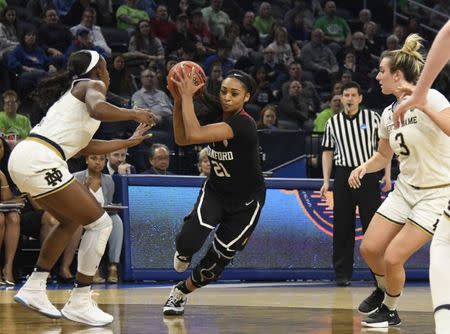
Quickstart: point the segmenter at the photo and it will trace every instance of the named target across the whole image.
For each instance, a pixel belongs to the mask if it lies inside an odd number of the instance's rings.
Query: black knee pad
[[[225,268],[231,261],[233,257],[225,257],[223,254],[219,253],[213,244],[209,249],[205,256],[195,268],[192,273],[191,277],[193,282],[196,287],[201,287],[206,285],[217,280],[220,276]]]

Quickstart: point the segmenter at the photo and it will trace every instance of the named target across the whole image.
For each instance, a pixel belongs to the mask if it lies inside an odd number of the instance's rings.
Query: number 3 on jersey
[[[231,177],[231,176],[227,171],[225,167],[222,163],[212,160],[212,163],[215,174],[219,177]]]
[[[409,148],[406,146],[403,135],[402,133],[397,133],[395,136],[395,140],[398,141],[398,140],[400,141],[399,145],[402,149],[402,151],[398,152],[402,155],[409,155],[410,153]]]

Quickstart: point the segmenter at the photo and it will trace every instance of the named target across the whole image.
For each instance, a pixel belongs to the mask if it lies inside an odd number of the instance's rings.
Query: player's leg
[[[430,249],[430,282],[434,313],[436,334],[447,334],[450,327],[450,291],[448,288],[448,284],[450,280],[450,268],[448,264],[450,256],[450,217],[445,212],[440,219],[433,238]],[[448,212],[450,212],[450,204],[449,202]]]
[[[111,231],[111,220],[88,190],[77,181],[69,183],[62,189],[47,196],[37,199],[38,204],[45,210],[51,213],[60,223],[51,232],[43,244],[35,271],[18,294],[19,298],[27,292],[32,291],[44,292],[45,298],[45,282],[49,271],[61,254],[72,235],[81,223],[84,227],[85,233],[79,247],[78,258],[78,268],[76,286],[73,290],[69,301],[63,309],[64,315],[69,319],[91,325],[102,325],[112,322],[112,316],[101,311],[91,299],[90,285],[103,253]],[[46,315],[57,316],[52,313]],[[44,299],[41,292],[40,296]]]
[[[377,213],[373,217],[363,238],[360,248],[360,252],[374,275],[376,280],[376,288],[366,299],[362,301],[357,310],[362,314],[368,315],[374,313],[381,305],[384,298],[385,282],[385,273],[384,254],[389,244],[398,232],[402,229],[403,225],[393,223]]]
[[[382,305],[379,310],[361,322],[363,326],[372,327],[386,327],[399,325],[401,322],[397,312],[397,304],[405,283],[405,276],[404,265],[409,258],[432,238],[431,234],[409,223],[407,223],[391,242],[386,250],[384,257],[386,271],[385,282],[385,296]]]
[[[362,301],[358,308],[359,312],[366,315],[376,312],[381,305],[384,298],[385,273],[384,254],[390,242],[402,228],[407,218],[410,211],[410,207],[403,197],[403,185],[397,182],[395,190],[389,194],[387,198],[378,209],[376,214],[373,217],[364,235],[360,248],[360,252],[374,275],[376,282],[376,289],[366,299]]]
[[[190,277],[174,286],[163,310],[165,315],[182,315],[184,312],[184,306],[187,300],[186,295],[218,279],[225,268],[233,258],[236,252],[244,248],[258,222],[261,210],[265,201],[265,190],[251,198],[238,203],[228,200],[226,204],[228,215],[224,216],[216,232],[214,240],[207,253],[200,262],[194,269]]]
[[[202,246],[208,236],[215,227],[220,221],[224,213],[221,199],[215,192],[208,188],[207,182],[204,182],[196,202],[193,209],[189,215],[185,217],[182,227],[176,238],[176,252],[174,256],[174,269],[178,272],[184,272],[189,266],[192,257]]]

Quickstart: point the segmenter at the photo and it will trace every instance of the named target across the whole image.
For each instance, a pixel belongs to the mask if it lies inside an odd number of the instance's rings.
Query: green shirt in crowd
[[[320,28],[324,33],[325,37],[339,43],[344,43],[346,38],[347,34],[351,32],[349,27],[347,23],[343,18],[334,16],[331,20],[325,15],[320,17],[316,20],[314,24],[314,28]]]
[[[9,117],[5,112],[0,112],[0,132],[2,136],[9,141],[15,143],[19,140],[26,138],[29,134],[31,130],[31,125],[30,121],[26,116],[18,114],[13,118]]]
[[[7,4],[6,0],[0,0],[0,11],[2,11],[7,5]]]
[[[117,24],[117,28],[122,29],[132,29],[136,28],[137,24],[140,20],[149,20],[149,16],[148,16],[147,12],[146,12],[142,10],[136,9],[126,5],[122,5],[117,9],[116,14]],[[131,17],[134,23],[134,26],[133,24],[129,24],[124,21],[120,20],[120,16],[121,16],[124,15]]]
[[[332,110],[331,108],[326,108],[316,116],[316,118],[314,122],[314,127],[313,131],[316,132],[325,132],[326,124],[329,118],[330,119],[335,114]]]

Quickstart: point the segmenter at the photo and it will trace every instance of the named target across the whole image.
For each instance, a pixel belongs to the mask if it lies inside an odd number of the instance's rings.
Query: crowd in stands
[[[168,175],[176,173],[173,167],[172,98],[166,87],[166,76],[172,66],[183,60],[195,61],[202,66],[207,76],[205,91],[211,96],[218,96],[221,79],[232,69],[244,70],[253,76],[257,84],[255,98],[246,105],[247,112],[252,115],[261,131],[275,131],[283,129],[323,132],[328,118],[342,110],[340,88],[346,82],[357,81],[363,89],[364,106],[380,112],[392,99],[382,95],[375,79],[380,55],[383,51],[397,49],[409,33],[417,32],[429,39],[433,37],[422,29],[421,22],[437,28],[442,25],[442,17],[427,16],[406,1],[401,2],[401,8],[409,19],[392,27],[383,15],[383,7],[374,18],[370,9],[357,8],[345,1],[297,0],[256,1],[190,0],[39,0],[21,1],[0,0],[0,88],[3,98],[0,116],[1,152],[7,152],[19,141],[26,138],[31,129],[45,114],[47,108],[34,102],[34,89],[39,81],[63,69],[71,53],[83,49],[96,50],[108,61],[111,83],[107,98],[114,105],[148,108],[158,117],[158,124],[152,131],[153,137],[137,147],[110,153],[105,156],[90,156],[68,162],[71,170],[89,188],[102,204],[111,203],[110,175],[136,173]],[[41,240],[57,222],[29,200],[24,212],[31,213],[19,223],[19,215],[0,213],[0,244],[4,244],[5,252],[0,283],[13,282],[12,259],[16,250],[20,226],[32,219],[35,225],[24,232]],[[108,282],[116,282],[123,230],[115,226],[108,255]],[[124,138],[134,131],[135,124],[111,124],[102,124],[96,138]],[[199,120],[203,123],[216,119],[221,111],[211,109],[212,102],[204,96],[195,99],[195,107]],[[81,234],[81,229],[61,262],[59,276],[63,279],[71,279],[70,265]],[[208,176],[210,167],[204,149],[197,147],[198,161],[184,170]],[[4,163],[7,154],[1,155],[1,200],[11,197],[5,190],[9,184],[13,195],[15,190]],[[450,0],[419,1],[446,15],[450,14]],[[445,94],[450,92],[450,68],[446,68],[437,81],[437,88]],[[386,6],[390,1],[380,1],[379,7]],[[103,282],[104,278],[100,273],[96,281]]]

